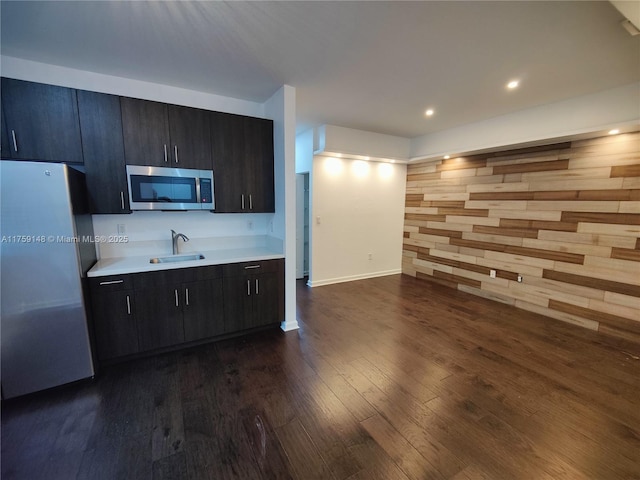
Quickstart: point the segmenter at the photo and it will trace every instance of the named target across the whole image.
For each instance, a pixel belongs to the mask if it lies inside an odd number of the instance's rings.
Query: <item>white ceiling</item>
[[[547,103],[640,81],[640,36],[632,37],[619,25],[624,18],[609,2],[552,1],[548,2],[396,2],[25,2],[1,1],[1,51],[4,55],[260,102],[265,102],[283,83],[296,87],[298,131],[324,123],[407,137],[413,137]],[[514,91],[504,89],[508,79],[521,79],[521,87]],[[429,119],[423,115],[426,107],[434,107],[437,113]]]

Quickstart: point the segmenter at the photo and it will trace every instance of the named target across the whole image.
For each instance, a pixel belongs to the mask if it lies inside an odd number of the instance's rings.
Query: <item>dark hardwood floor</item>
[[[640,479],[640,348],[589,331],[413,278],[399,275],[310,289],[298,283],[298,312],[301,330],[284,333],[279,329],[105,368],[95,380],[6,402],[2,406],[2,479],[260,479],[264,478],[323,479]]]

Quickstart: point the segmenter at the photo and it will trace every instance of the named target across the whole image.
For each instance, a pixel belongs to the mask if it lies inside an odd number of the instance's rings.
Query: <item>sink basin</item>
[[[205,259],[204,255],[196,253],[197,254],[170,255],[172,256],[150,258],[150,263],[154,264],[163,263],[168,263],[189,261],[200,260]]]

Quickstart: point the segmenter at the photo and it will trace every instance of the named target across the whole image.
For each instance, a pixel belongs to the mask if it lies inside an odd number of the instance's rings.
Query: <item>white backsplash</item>
[[[273,214],[213,214],[209,212],[188,211],[184,212],[168,212],[142,211],[124,215],[93,215],[94,233],[97,239],[102,239],[96,245],[98,258],[109,258],[145,255],[155,255],[170,254],[172,250],[171,239],[171,229],[184,234],[191,239],[187,242],[179,241],[179,252],[184,253],[222,249],[264,247],[282,250],[282,241],[272,237],[272,226]],[[118,225],[124,225],[124,235],[119,235]]]

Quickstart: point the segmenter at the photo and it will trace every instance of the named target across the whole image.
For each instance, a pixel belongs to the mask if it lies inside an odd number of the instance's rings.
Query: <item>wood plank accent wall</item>
[[[435,282],[604,333],[640,343],[640,132],[446,160],[438,162],[408,165],[403,250],[403,273]],[[496,270],[496,278],[490,278],[491,269]]]

